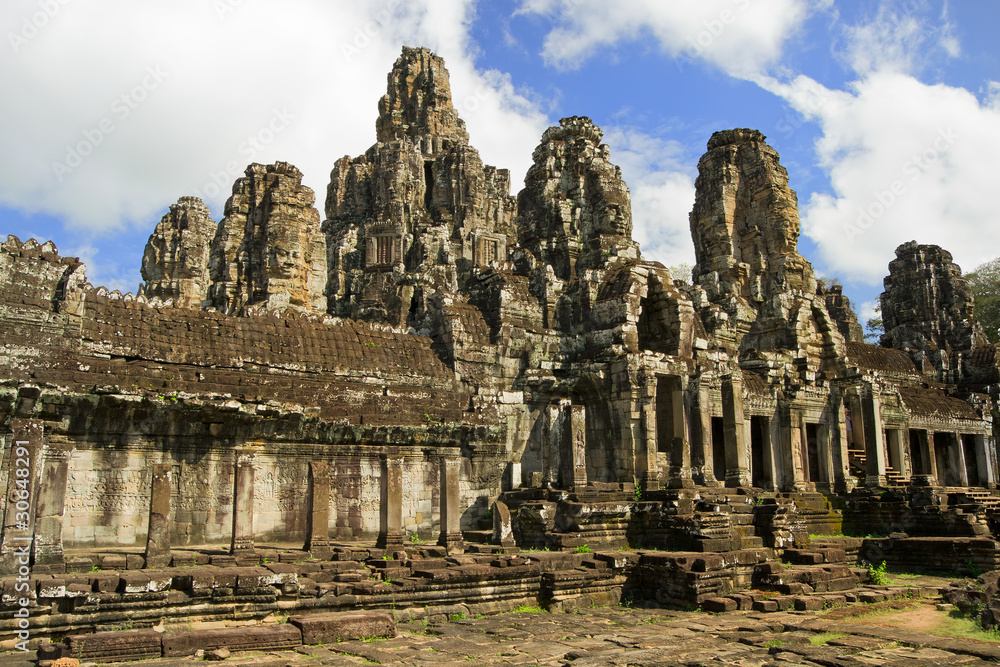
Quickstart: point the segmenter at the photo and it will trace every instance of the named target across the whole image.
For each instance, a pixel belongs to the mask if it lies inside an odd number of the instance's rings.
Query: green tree
[[[678,264],[667,267],[667,268],[671,275],[672,279],[676,282],[680,282],[690,284],[692,281],[693,264],[685,263]]]
[[[884,326],[881,314],[881,304],[877,302],[873,312],[873,317],[866,320],[865,327],[864,340],[869,343],[878,344],[881,336],[884,332]]]
[[[975,299],[975,317],[983,327],[988,340],[992,343],[1000,343],[1000,257],[981,265],[965,275],[971,286]]]

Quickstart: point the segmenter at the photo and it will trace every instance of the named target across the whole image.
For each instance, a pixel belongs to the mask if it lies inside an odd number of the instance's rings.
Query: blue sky
[[[218,220],[232,184],[249,162],[289,161],[301,168],[321,210],[330,169],[339,156],[360,154],[373,143],[377,101],[401,44],[429,46],[447,59],[456,105],[485,161],[511,170],[516,194],[542,131],[563,116],[588,115],[599,124],[633,194],[635,233],[646,257],[671,265],[694,260],[687,220],[699,158],[712,131],[734,127],[757,127],[780,153],[799,197],[802,231],[800,250],[822,275],[839,277],[864,318],[875,302],[895,246],[909,240],[943,245],[966,270],[1000,255],[1000,208],[991,201],[1000,146],[1000,48],[993,34],[1000,23],[1000,4],[989,0],[942,1],[706,0],[696,3],[662,0],[524,0],[496,2],[409,0],[333,3],[316,0],[183,0],[136,3],[123,0],[7,0],[0,11],[0,82],[8,93],[0,111],[0,233],[53,240],[63,253],[84,258],[92,283],[134,291],[146,239],[163,213],[180,195],[202,195]]]

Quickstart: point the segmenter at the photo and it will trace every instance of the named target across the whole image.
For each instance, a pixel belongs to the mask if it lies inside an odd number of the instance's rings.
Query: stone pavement
[[[655,667],[709,665],[772,666],[792,664],[833,666],[872,665],[986,665],[1000,661],[1000,644],[938,637],[908,630],[829,620],[813,613],[775,613],[737,612],[719,615],[697,612],[619,608],[595,608],[566,613],[509,613],[475,619],[452,618],[401,623],[396,638],[302,646],[294,650],[252,653],[235,653],[225,662],[240,667],[300,667],[369,664],[392,665],[544,665],[582,667]],[[200,659],[192,658],[154,660],[155,667],[187,667]],[[21,667],[24,654],[0,654],[0,667]],[[842,634],[815,647],[808,639],[821,632]]]

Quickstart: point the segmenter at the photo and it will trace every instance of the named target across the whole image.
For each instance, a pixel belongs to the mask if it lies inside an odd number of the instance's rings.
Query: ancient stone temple
[[[713,133],[700,162],[690,226],[696,254],[692,285],[675,279],[659,262],[644,260],[632,234],[631,196],[600,129],[587,117],[565,118],[542,134],[522,189],[511,197],[509,172],[483,163],[454,107],[444,61],[426,49],[403,48],[379,105],[375,144],[363,155],[334,161],[322,219],[298,169],[286,163],[248,165],[217,224],[200,200],[183,196],[156,225],[144,252],[138,296],[91,286],[78,259],[60,257],[53,245],[10,238],[0,246],[0,409],[4,430],[0,486],[7,488],[0,556],[11,555],[29,537],[36,572],[167,567],[172,563],[239,567],[299,558],[358,564],[295,571],[273,567],[250,586],[184,580],[178,608],[205,595],[230,605],[315,597],[315,607],[388,604],[355,569],[367,567],[402,591],[392,604],[449,605],[444,579],[466,582],[456,596],[494,595],[496,600],[545,599],[548,605],[631,586],[657,603],[694,603],[748,585],[754,569],[818,535],[849,530],[968,539],[992,536],[997,468],[994,416],[1000,396],[1000,354],[978,331],[969,288],[946,250],[904,243],[889,266],[882,303],[886,332],[879,345],[868,344],[841,288],[818,284],[809,262],[798,253],[798,201],[777,153],[757,130],[735,129]],[[694,562],[682,554],[638,561],[608,556],[587,576],[543,577],[571,564],[489,560],[522,547],[563,549],[578,546],[737,553],[728,560]],[[52,632],[95,626],[52,615]],[[711,573],[713,589],[694,584],[693,566]],[[63,612],[97,604],[83,591]],[[484,562],[461,560],[465,551],[490,555]],[[18,508],[21,489],[31,498],[28,509]]]

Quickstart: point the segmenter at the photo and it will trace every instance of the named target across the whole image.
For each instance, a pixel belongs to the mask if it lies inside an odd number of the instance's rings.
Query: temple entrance
[[[656,414],[657,452],[668,453],[668,463],[672,456],[672,446],[675,435],[675,410],[684,406],[675,406],[675,397],[679,397],[680,378],[673,376],[657,377],[656,396]]]
[[[712,429],[712,443],[713,473],[717,481],[725,481],[726,477],[725,436],[724,421],[722,417],[711,417]]]
[[[967,475],[967,482],[969,486],[979,486],[980,480],[976,441],[977,436],[970,434],[962,434],[961,436]]]
[[[910,457],[912,469],[912,474],[927,475],[931,475],[931,470],[930,463],[926,455],[927,447],[927,434],[926,430],[918,429],[910,429],[909,434],[909,439]]]
[[[938,474],[938,483],[947,486],[961,486],[961,479],[959,468],[959,459],[955,434],[946,432],[935,432],[934,437],[934,444]]]
[[[751,474],[752,486],[760,488],[771,488],[773,484],[767,462],[765,451],[769,438],[769,419],[752,415],[750,419],[751,433]]]
[[[818,432],[818,425],[813,423],[808,423],[806,426],[806,445],[805,450],[806,462],[805,469],[807,477],[806,481],[813,482],[821,482],[820,475],[819,449]]]

